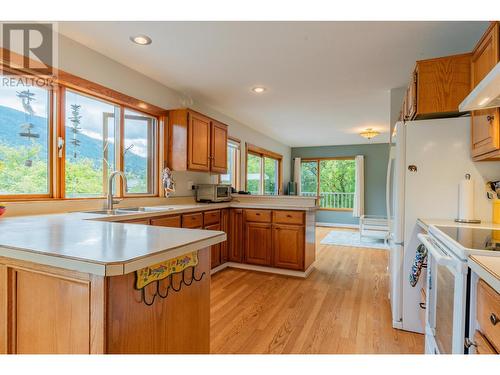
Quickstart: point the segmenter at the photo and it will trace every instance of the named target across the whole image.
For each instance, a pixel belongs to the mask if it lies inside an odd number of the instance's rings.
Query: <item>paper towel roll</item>
[[[459,189],[459,200],[458,219],[463,220],[474,220],[474,182],[470,179],[470,175],[466,175],[466,178],[460,182]]]

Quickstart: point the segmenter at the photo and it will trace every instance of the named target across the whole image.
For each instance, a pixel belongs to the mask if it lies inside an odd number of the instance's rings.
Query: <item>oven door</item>
[[[465,347],[464,342],[465,336],[467,265],[456,257],[447,249],[441,246],[430,235],[418,234],[419,239],[425,246],[428,252],[427,285],[426,304],[427,308],[426,317],[426,352],[438,354],[464,354]]]

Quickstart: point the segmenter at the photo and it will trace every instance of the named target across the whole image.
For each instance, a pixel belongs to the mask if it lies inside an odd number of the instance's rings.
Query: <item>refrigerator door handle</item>
[[[390,208],[391,191],[392,183],[391,172],[393,160],[392,155],[389,155],[388,167],[387,171],[386,182],[386,212],[389,224],[390,226],[391,222],[392,214]],[[388,228],[391,230],[391,227]]]

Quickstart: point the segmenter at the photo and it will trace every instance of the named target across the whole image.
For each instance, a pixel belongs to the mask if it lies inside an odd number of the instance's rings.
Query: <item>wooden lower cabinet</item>
[[[245,225],[245,234],[244,259],[245,263],[266,266],[271,266],[272,248],[272,225],[268,223],[246,222]]]
[[[229,234],[228,245],[229,243],[228,252],[228,261],[233,262],[242,262],[243,260],[244,237],[243,220],[243,209],[231,209],[229,212]]]
[[[498,354],[496,351],[482,333],[476,330],[474,336],[475,350],[475,354]]]
[[[211,268],[214,268],[218,266],[222,263],[221,260],[221,244],[219,243],[211,246]],[[210,226],[205,226],[204,229],[217,231],[221,230],[220,225],[218,222],[217,224],[209,225]]]
[[[477,314],[476,318],[479,324],[481,332],[486,338],[497,352],[500,352],[500,294],[498,293],[482,279],[477,284]]]
[[[220,230],[226,233],[228,240],[225,241],[221,243],[221,263],[224,263],[228,261],[229,241],[229,218],[230,214],[229,213],[230,209],[222,209],[221,212],[220,216],[221,220],[221,226]]]
[[[198,251],[197,277],[205,273],[201,280],[183,288],[177,293],[170,291],[167,298],[156,298],[152,306],[148,306],[141,301],[141,292],[135,289],[135,273],[118,276],[104,277],[0,257],[0,354],[168,354],[175,353],[196,354],[209,353],[210,307],[210,248],[205,248]],[[146,296],[149,301],[156,287],[154,283],[145,287]],[[173,276],[175,285],[180,285],[182,274]]]
[[[296,225],[288,225],[274,224],[272,229],[273,235],[273,239],[272,264],[274,267],[298,270],[304,269],[304,252],[305,248],[304,243],[304,227]]]
[[[174,215],[176,216],[171,216],[156,218],[152,218],[150,221],[150,225],[155,226],[171,227],[180,228],[181,226],[181,216],[179,215]]]

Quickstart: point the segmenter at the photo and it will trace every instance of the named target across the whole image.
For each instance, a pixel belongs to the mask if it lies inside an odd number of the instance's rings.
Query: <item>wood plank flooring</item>
[[[212,276],[211,292],[211,352],[219,354],[226,353],[326,353],[332,354],[407,353],[423,353],[424,337],[418,334],[392,329],[390,306],[388,299],[388,276],[386,271],[388,256],[387,251],[326,245],[319,245],[320,241],[332,228],[317,228],[317,255],[316,268],[306,280],[289,277],[228,268]]]

